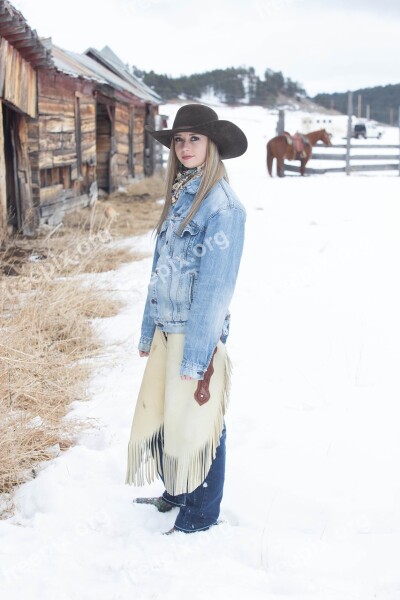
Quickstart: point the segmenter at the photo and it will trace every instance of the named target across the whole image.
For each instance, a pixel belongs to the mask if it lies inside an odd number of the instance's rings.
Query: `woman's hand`
[[[147,357],[149,356],[149,352],[140,351],[139,349],[139,356],[142,357]]]

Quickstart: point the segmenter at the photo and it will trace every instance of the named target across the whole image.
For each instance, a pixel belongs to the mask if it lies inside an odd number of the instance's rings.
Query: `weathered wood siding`
[[[54,70],[44,70],[39,72],[38,98],[38,121],[30,124],[29,135],[30,158],[32,166],[32,185],[36,205],[49,203],[61,196],[60,191],[70,190],[70,196],[78,196],[87,192],[89,186],[93,179],[92,171],[96,161],[96,108],[92,83],[69,77]],[[80,134],[77,137],[77,122],[79,122]],[[81,158],[81,165],[77,163],[78,153]],[[79,154],[77,143],[81,144]],[[77,110],[80,114],[78,121]]]
[[[133,144],[134,160],[135,176],[140,178],[144,176],[144,165],[145,133],[144,128],[146,111],[145,106],[142,107],[136,107],[134,115],[134,123]]]
[[[115,146],[117,157],[118,184],[122,186],[126,185],[131,178],[131,176],[128,171],[129,161],[129,131],[130,107],[123,104],[117,104],[115,108]]]
[[[23,112],[31,117],[36,117],[37,76],[35,71],[31,66],[7,40],[0,37],[0,97],[9,102]]]
[[[33,234],[37,224],[37,215],[33,206],[32,187],[31,168],[28,150],[28,129],[27,118],[21,115],[18,120],[18,126],[15,147],[16,156],[18,167],[17,174],[21,219],[20,229],[25,234]]]
[[[97,179],[99,188],[112,192],[120,186],[126,186],[135,178],[144,176],[144,140],[145,108],[134,106],[115,100],[107,109],[106,105],[99,102],[97,108]]]

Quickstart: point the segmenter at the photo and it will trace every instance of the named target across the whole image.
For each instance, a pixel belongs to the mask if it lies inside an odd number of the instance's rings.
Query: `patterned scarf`
[[[181,165],[176,177],[172,186],[171,195],[171,201],[174,205],[178,199],[180,193],[185,186],[192,180],[199,177],[203,174],[204,163],[197,167],[191,168],[187,168]]]

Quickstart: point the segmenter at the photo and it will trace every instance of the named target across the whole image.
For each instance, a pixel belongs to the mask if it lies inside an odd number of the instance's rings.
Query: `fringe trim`
[[[164,429],[163,424],[157,431],[153,433],[151,437],[139,441],[135,443],[129,442],[128,447],[128,461],[126,479],[125,483],[138,486],[143,486],[147,483],[151,483],[157,478],[161,476],[162,468],[160,445],[163,446],[163,435]]]
[[[218,413],[210,438],[204,446],[189,456],[172,457],[163,452],[163,460],[161,460],[160,443],[163,448],[163,436],[164,430],[163,426],[148,438],[135,443],[129,442],[128,447],[128,463],[126,479],[126,483],[141,486],[152,482],[163,475],[165,488],[170,495],[177,495],[183,493],[189,493],[195,490],[206,478],[216,454],[224,424],[224,418],[229,405],[231,385],[232,363],[227,353],[225,359],[225,373],[223,390]]]

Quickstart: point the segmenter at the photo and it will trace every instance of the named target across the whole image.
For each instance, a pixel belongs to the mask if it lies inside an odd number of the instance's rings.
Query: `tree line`
[[[257,76],[254,67],[232,67],[224,69],[218,69],[186,76],[172,77],[166,74],[157,74],[152,70],[148,72],[132,67],[133,74],[139,78],[162,97],[166,101],[183,95],[188,99],[197,99],[212,90],[222,101],[228,104],[242,103],[270,107],[274,106],[279,96],[283,95],[292,98],[299,94],[305,95],[305,91],[302,85],[284,76],[282,72],[267,68],[262,77]]]
[[[392,84],[384,86],[378,86],[370,88],[359,89],[353,92],[353,113],[361,117],[366,117],[383,123],[387,123],[391,125],[397,125],[398,121],[398,112],[400,105],[400,84]],[[348,105],[348,93],[333,93],[331,94],[318,94],[312,99],[317,103],[327,108],[336,110],[347,115]],[[357,114],[360,108],[361,114]]]

